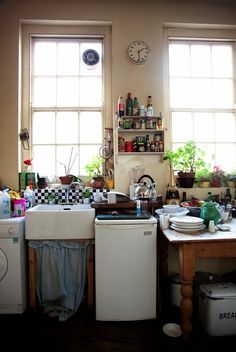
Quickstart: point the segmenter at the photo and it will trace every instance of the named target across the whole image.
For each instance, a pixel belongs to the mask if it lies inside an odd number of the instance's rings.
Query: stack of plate
[[[171,217],[170,220],[171,223],[170,228],[183,233],[189,233],[189,234],[197,232],[203,230],[206,226],[203,222],[204,220],[198,217],[188,216],[183,216],[181,217]]]

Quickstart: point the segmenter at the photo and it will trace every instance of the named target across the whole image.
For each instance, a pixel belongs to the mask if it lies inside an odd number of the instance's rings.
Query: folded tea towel
[[[59,321],[65,321],[76,312],[82,300],[87,276],[87,267],[89,247],[91,240],[87,240],[78,242],[60,241],[29,241],[29,246],[36,250],[36,292],[39,303],[44,307],[44,312],[50,316],[58,316]]]

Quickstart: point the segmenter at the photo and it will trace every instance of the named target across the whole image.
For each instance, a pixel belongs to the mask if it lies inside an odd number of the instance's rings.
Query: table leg
[[[193,285],[193,280],[195,273],[195,265],[196,260],[194,246],[190,244],[183,244],[179,246],[179,252],[180,274],[182,283],[181,290],[182,297],[181,304],[180,308],[182,321],[181,326],[182,331],[185,339],[187,339],[191,333],[192,329],[191,321],[192,315],[192,307]]]

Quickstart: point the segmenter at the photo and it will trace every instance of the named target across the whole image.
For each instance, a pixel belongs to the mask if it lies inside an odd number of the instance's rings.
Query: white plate
[[[177,227],[173,225],[170,225],[170,228],[174,229],[176,231],[183,233],[194,234],[199,231],[204,230],[202,229],[206,228],[206,225],[203,224],[201,228],[199,227],[198,229],[194,228],[185,228]]]
[[[172,323],[167,323],[169,324],[165,324],[162,329],[165,334],[171,337],[177,337],[181,336],[182,332],[180,326],[178,324]]]
[[[173,228],[180,229],[193,230],[197,230],[201,229],[200,230],[202,229],[204,224],[197,225],[185,226],[180,225],[173,223],[172,224]]]
[[[179,225],[188,224],[193,225],[197,225],[202,224],[204,220],[198,217],[186,216],[182,216],[184,217],[173,217],[169,220],[172,222],[174,222]]]

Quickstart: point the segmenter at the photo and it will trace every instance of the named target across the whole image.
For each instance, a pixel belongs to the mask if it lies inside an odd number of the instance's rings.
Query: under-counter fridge
[[[123,321],[153,319],[156,317],[157,249],[157,219],[151,215],[149,219],[120,219],[115,216],[113,220],[95,218],[95,284],[96,306],[96,320],[107,321]]]

